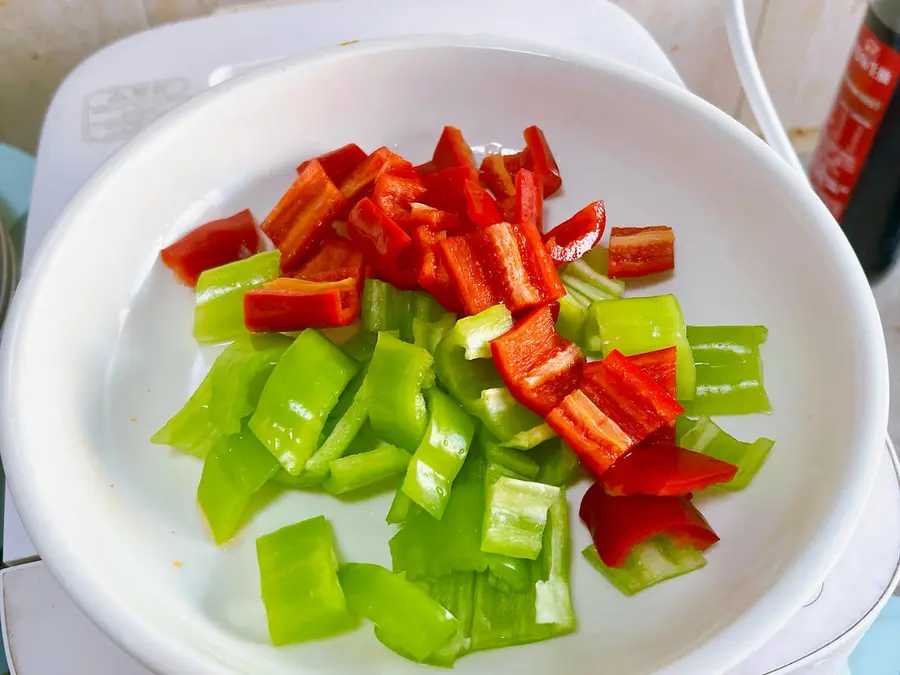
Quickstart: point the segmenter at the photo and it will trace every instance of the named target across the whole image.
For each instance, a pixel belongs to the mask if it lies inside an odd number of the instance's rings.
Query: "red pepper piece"
[[[376,269],[381,270],[386,267],[394,267],[401,253],[411,245],[411,237],[389,217],[369,198],[362,198],[350,213],[347,226],[348,235],[363,251],[366,258]]]
[[[331,230],[324,235],[320,242],[300,266],[294,276],[309,279],[318,274],[341,268],[365,268],[363,251],[355,243]]]
[[[655,536],[668,535],[677,546],[691,546],[699,550],[705,550],[720,540],[702,515],[687,497],[662,497],[648,496],[614,497],[607,495],[602,485],[598,483],[590,487],[582,500],[579,515],[589,530],[600,558],[608,567],[620,567],[625,564],[633,547]]]
[[[517,153],[505,155],[502,156],[505,167],[510,176],[514,176],[518,174],[519,171],[525,168],[529,168],[531,165],[530,152],[527,148]]]
[[[351,207],[362,198],[368,196],[373,190],[376,181],[383,173],[417,180],[418,174],[412,164],[385,147],[381,147],[372,153],[360,164],[339,184],[341,193],[347,198],[349,207]]]
[[[434,232],[446,232],[450,235],[462,234],[470,230],[468,223],[464,223],[456,214],[445,211],[420,203],[412,203],[409,216],[411,227],[417,228],[423,226],[427,227]]]
[[[373,200],[382,210],[387,215],[399,225],[408,231],[411,227],[410,211],[412,203],[417,201],[425,194],[426,190],[418,179],[414,180],[387,174],[379,176],[375,184],[373,195]]]
[[[475,226],[483,228],[503,221],[503,217],[494,198],[480,185],[474,181],[466,180],[464,188],[464,193],[466,201],[466,213],[468,218]]]
[[[482,185],[491,191],[498,200],[515,197],[516,193],[516,187],[512,176],[506,167],[503,156],[498,154],[486,156],[483,160],[480,169],[479,176]]]
[[[459,167],[465,167],[475,171],[475,166],[472,150],[464,138],[460,130],[451,126],[445,126],[441,136],[435,148],[431,162],[437,170]]]
[[[366,159],[367,155],[358,145],[351,143],[315,158],[321,165],[327,175],[335,184],[339,184],[358,166]],[[308,160],[297,166],[297,173],[301,174],[310,161]]]
[[[190,287],[195,287],[200,274],[204,271],[248,257],[259,250],[259,237],[252,214],[248,209],[229,217],[209,222],[193,230],[160,252],[161,259],[175,274],[180,281]]]
[[[607,275],[611,278],[625,278],[642,276],[674,270],[674,234],[671,227],[664,226],[624,228],[615,227],[610,230],[608,269]]]
[[[523,133],[525,139],[528,152],[527,168],[534,172],[540,177],[544,187],[543,197],[548,197],[555,193],[562,185],[559,168],[543,132],[538,126],[532,126],[525,129]]]
[[[739,467],[715,458],[673,445],[649,445],[645,442],[617,461],[603,476],[602,482],[607,493],[612,496],[648,495],[665,496],[683,496],[715,484],[731,481]]]
[[[466,313],[474,314],[502,301],[513,312],[554,302],[565,294],[565,290],[534,226],[529,223],[514,226],[508,223],[500,223],[466,235],[445,239],[440,244],[450,277]]]
[[[417,172],[420,177],[424,177],[433,173],[437,170],[432,161],[428,161],[415,167]]]
[[[483,267],[483,257],[475,245],[480,243],[474,236],[477,232],[468,235],[446,238],[439,241],[441,256],[453,287],[465,314],[475,314],[503,301],[503,297],[499,289],[494,283],[487,268]]]
[[[410,245],[401,252],[395,264],[391,266],[385,266],[377,270],[377,276],[397,288],[403,290],[418,290],[420,287],[417,277],[417,270],[418,256],[414,246]]]
[[[437,232],[426,226],[420,226],[413,233],[413,239],[418,261],[417,270],[417,280],[419,285],[428,292],[447,310],[454,313],[458,313],[460,309],[459,302],[455,292],[443,260],[440,254],[439,242],[447,237],[445,232]]]
[[[543,213],[543,186],[538,175],[526,169],[522,169],[516,174],[515,181],[516,192],[515,211],[515,222],[519,223],[528,222],[534,223],[538,232],[542,232],[543,223],[542,219]]]
[[[517,401],[542,416],[550,412],[570,393],[579,385],[585,360],[584,355],[578,346],[560,336],[555,329],[555,319],[553,309],[548,305],[532,311],[511,330],[490,343],[494,362],[504,382]]]
[[[348,325],[356,319],[360,305],[358,281],[351,277],[337,281],[319,282],[290,278],[283,278],[264,285],[262,289],[250,291],[244,297],[244,319],[246,327],[252,332],[287,332],[303,330],[307,328],[322,328]]]
[[[324,236],[347,204],[346,199],[328,177],[318,160],[311,160],[306,167],[279,201],[260,226],[282,253],[281,269],[289,273],[296,268],[308,250]]]
[[[655,382],[673,398],[676,398],[676,347],[672,347],[628,357],[631,363],[639,367]],[[671,422],[654,432],[641,443],[640,447],[653,444],[675,445],[675,423]]]
[[[683,407],[647,375],[615,349],[602,361],[586,366],[579,387],[565,398],[547,417],[547,422],[573,449],[586,467],[599,477],[622,456],[661,427],[671,422],[684,411]]]
[[[456,167],[437,171],[422,178],[423,183],[427,190],[421,201],[428,205],[441,210],[463,215],[466,210],[465,185],[467,180],[477,180],[477,171],[466,167]]]
[[[554,262],[558,264],[562,264],[579,259],[593,248],[599,241],[603,234],[606,224],[606,213],[603,201],[595,201],[583,208],[568,220],[558,225],[545,235],[544,240]]]

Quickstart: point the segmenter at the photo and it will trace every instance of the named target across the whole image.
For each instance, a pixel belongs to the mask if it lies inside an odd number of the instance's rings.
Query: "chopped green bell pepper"
[[[441,520],[437,520],[423,510],[409,516],[404,527],[394,535],[389,542],[392,558],[392,567],[395,572],[405,572],[411,580],[440,577],[455,572],[486,570],[487,563],[486,556],[481,549],[481,531],[485,505],[484,493],[485,465],[483,457],[473,448],[469,453],[462,469],[454,482],[448,503]]]
[[[585,339],[587,351],[600,352],[605,357],[614,349],[627,356],[658,350],[672,346],[676,346],[676,388],[679,401],[690,400],[694,396],[696,381],[694,361],[681,309],[674,295],[607,300],[593,303],[590,307]]]
[[[512,470],[526,479],[535,479],[540,470],[540,466],[528,455],[521,451],[501,446],[495,439],[491,439],[485,442],[485,446],[486,458],[489,463],[495,462],[503,465]]]
[[[482,533],[482,551],[534,560],[541,553],[544,532],[550,506],[558,498],[560,491],[558,487],[502,476],[487,487],[487,505]]]
[[[331,636],[352,628],[356,623],[338,578],[338,562],[330,525],[322,515],[278,530],[257,539],[256,545],[263,602],[266,609],[269,631],[273,643],[278,646]]]
[[[255,411],[263,388],[273,369],[292,342],[291,338],[278,334],[260,334],[237,339],[225,349],[217,359],[211,371],[214,377],[209,406],[209,412],[212,423],[224,434],[229,435],[240,433],[242,419]]]
[[[350,607],[358,614],[372,621],[382,634],[417,661],[422,661],[445,646],[460,631],[460,623],[451,613],[416,585],[377,565],[361,563],[350,563],[341,567],[339,572],[340,582]]]
[[[410,452],[414,451],[425,433],[428,414],[422,390],[430,388],[434,384],[433,358],[426,350],[404,342],[386,333],[380,333],[374,354],[370,364],[367,384],[370,422],[376,433],[385,441]]]
[[[360,330],[344,343],[340,348],[350,357],[360,362],[366,362],[370,360],[374,352],[377,339],[377,333],[373,333],[366,330]]]
[[[212,368],[183,407],[159,430],[151,438],[151,442],[158,445],[168,445],[181,452],[203,460],[225,435],[213,424],[209,411],[209,403],[211,399],[213,384],[215,379]]]
[[[560,279],[569,291],[573,291],[591,302],[602,300],[609,300],[619,298],[624,291],[625,285],[624,281],[611,279],[592,268],[585,260],[581,259],[567,264],[560,274]]]
[[[308,329],[300,334],[275,367],[263,390],[258,406],[249,423],[250,428],[257,437],[278,460],[289,474],[296,476],[303,470],[307,461],[313,454],[327,418],[337,403],[340,396],[361,365],[349,357],[316,330]]]
[[[196,302],[193,333],[196,340],[201,343],[225,342],[248,334],[244,321],[243,298],[248,291],[262,287],[264,283],[275,280],[280,275],[280,251],[274,250],[257,254],[248,258],[205,271],[199,277],[196,287]]]
[[[535,445],[554,433],[544,423],[543,419],[514,400],[504,384],[492,361],[488,359],[466,360],[464,349],[449,334],[441,342],[435,351],[434,368],[440,382],[468,413],[482,422],[492,434],[505,443],[510,443],[521,449],[527,449],[529,443]]]
[[[539,578],[535,585],[535,619],[538,624],[552,624],[557,631],[568,632],[575,629],[575,615],[571,600],[570,577],[571,556],[569,526],[569,514],[565,490],[559,490],[559,494],[549,508],[547,524],[545,528],[542,552],[537,566]]]
[[[474,421],[450,396],[435,388],[427,391],[429,418],[427,428],[410,462],[402,487],[405,494],[433,517],[440,520],[446,508],[453,482],[463,465],[475,432]]]
[[[581,474],[580,466],[577,455],[558,437],[544,443],[528,454],[539,464],[539,471],[535,478],[538,481],[550,485],[565,486],[577,479]]]
[[[686,420],[684,425],[679,424],[676,429],[678,436],[678,444],[687,449],[702,453],[737,466],[738,470],[734,478],[729,482],[716,485],[717,488],[733,491],[745,488],[760,469],[774,444],[772,440],[765,438],[760,438],[751,443],[739,441],[725,432],[708,417],[703,416],[696,420],[691,426],[687,426],[688,422],[687,418],[678,418]]]
[[[440,319],[433,321],[427,321],[414,317],[412,325],[413,333],[413,343],[417,346],[427,350],[430,354],[434,354],[438,345],[444,337],[453,327],[456,321],[455,315],[448,313]]]
[[[572,295],[571,291],[567,291],[566,295],[559,299],[559,313],[556,323],[557,332],[563,337],[581,346],[584,344],[584,326],[588,316],[589,303],[584,302]]]
[[[513,325],[512,313],[503,304],[497,304],[475,315],[459,319],[453,329],[453,338],[465,351],[465,360],[492,358],[490,342],[512,329]]]
[[[650,539],[635,546],[632,550],[625,565],[620,568],[610,568],[604,564],[593,545],[587,547],[582,552],[584,556],[610,583],[627,596],[631,596],[645,589],[662,582],[688,573],[706,566],[706,560],[702,553],[691,547],[677,547],[665,536]]]
[[[760,345],[766,341],[768,330],[762,326],[687,326],[687,337],[692,349],[696,370],[696,392],[694,398],[685,404],[687,414],[704,414],[709,415],[744,414],[770,411],[771,407],[763,385]]]
[[[397,524],[404,523],[423,510],[403,493],[401,484],[397,490],[386,517],[387,524]]]
[[[388,283],[376,279],[368,278],[365,282],[361,306],[361,317],[365,330],[374,333],[399,330],[401,321],[399,314],[404,308],[400,307],[400,297],[403,292]]]
[[[245,511],[253,496],[276,474],[280,467],[277,461],[246,427],[241,433],[222,440],[206,457],[197,493],[198,502],[211,528],[215,542],[219,545],[232,538],[241,525]]]
[[[474,601],[474,612],[471,636],[471,650],[476,651],[530,643],[554,637],[555,633],[553,625],[536,623],[536,593],[534,584],[530,584],[526,590],[517,592],[499,588],[493,580],[490,571],[476,574]]]
[[[410,454],[388,443],[384,443],[370,451],[339,458],[330,463],[330,474],[323,484],[324,489],[331,494],[342,494],[381,482],[385,479],[405,472],[410,461]]]

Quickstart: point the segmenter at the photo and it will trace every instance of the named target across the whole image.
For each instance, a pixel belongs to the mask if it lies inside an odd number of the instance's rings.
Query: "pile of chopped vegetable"
[[[393,569],[340,561],[329,522],[321,515],[263,536],[256,541],[263,600],[273,643],[283,645],[344,633],[368,618],[382,644],[412,661],[448,666],[468,652],[544,640],[576,630],[570,584],[570,541],[567,488],[584,477],[593,482],[580,504],[580,517],[594,541],[583,556],[626,596],[705,566],[704,552],[719,538],[691,500],[702,489],[742,490],[760,469],[773,441],[739,442],[708,417],[769,411],[759,352],[767,330],[758,326],[687,326],[674,295],[623,298],[624,279],[669,273],[674,269],[674,235],[670,227],[612,227],[607,249],[599,244],[608,219],[603,201],[593,202],[545,233],[543,202],[562,189],[561,173],[542,130],[528,127],[522,152],[486,155],[479,168],[459,129],[445,127],[430,162],[416,166],[383,146],[368,155],[354,143],[302,163],[296,179],[258,228],[249,210],[202,226],[163,250],[160,257],[182,283],[196,287],[194,334],[199,343],[229,343],[189,401],[151,440],[204,460],[197,497],[217,545],[229,541],[241,528],[254,495],[271,480],[287,489],[314,489],[337,495],[381,488],[397,490],[385,520],[399,527],[389,543]]]

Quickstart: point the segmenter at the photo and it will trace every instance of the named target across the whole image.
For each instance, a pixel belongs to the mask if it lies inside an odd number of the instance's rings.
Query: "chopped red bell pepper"
[[[491,191],[498,200],[515,197],[516,193],[515,183],[513,177],[507,169],[502,155],[496,154],[485,156],[482,162],[479,174],[482,185]]]
[[[249,291],[244,297],[244,322],[250,332],[286,332],[299,331],[308,328],[323,328],[349,325],[356,319],[360,306],[359,286],[356,279],[350,278],[328,282],[317,282],[292,278],[282,278],[266,284],[261,289]]]
[[[410,230],[412,226],[410,210],[412,203],[417,201],[425,194],[426,190],[419,179],[411,179],[387,174],[383,174],[376,181],[372,200],[396,223],[405,229]]]
[[[337,149],[314,158],[319,162],[327,175],[336,185],[341,183],[350,173],[366,159],[367,155],[356,143],[351,143]],[[303,172],[310,160],[306,160],[297,167],[298,175]]]
[[[440,242],[441,250],[457,294],[467,314],[475,314],[502,301],[513,312],[554,302],[565,294],[565,290],[534,226],[529,223],[514,226],[508,223],[499,223],[459,237],[450,237]]]
[[[434,172],[423,177],[422,181],[427,190],[421,201],[425,204],[441,210],[463,215],[466,210],[465,185],[467,180],[477,180],[477,171],[468,167],[455,167]]]
[[[466,201],[466,213],[468,218],[475,226],[483,228],[503,221],[503,217],[494,198],[479,184],[471,180],[466,180],[464,187],[464,193]]]
[[[428,292],[447,310],[454,313],[459,313],[459,302],[442,258],[440,254],[439,242],[447,237],[445,232],[437,232],[426,226],[420,226],[413,233],[414,246],[417,254],[417,280],[419,285]]]
[[[504,165],[511,177],[514,176],[521,170],[530,166],[530,152],[527,148],[517,153],[505,155],[502,155],[503,159]]]
[[[642,276],[674,270],[674,234],[670,226],[653,226],[651,227],[612,227],[609,241],[608,276],[612,278],[625,278]]]
[[[328,177],[318,161],[312,159],[272,210],[260,226],[281,252],[281,269],[289,273],[297,267],[308,250],[324,236],[347,204],[346,199]]]
[[[562,264],[579,259],[593,248],[599,241],[603,234],[606,224],[606,212],[603,200],[593,202],[582,209],[569,219],[553,228],[544,238],[545,243],[555,263]]]
[[[543,132],[538,126],[532,126],[525,129],[523,133],[525,139],[528,152],[526,167],[537,174],[541,178],[544,188],[543,197],[548,197],[558,191],[562,185],[559,168]]]
[[[411,246],[411,237],[389,217],[369,198],[362,198],[349,214],[347,226],[348,236],[363,250],[366,260],[380,272],[395,269],[402,253]]]
[[[438,170],[434,165],[432,161],[429,161],[419,165],[415,166],[416,171],[420,177],[423,177],[430,174]]]
[[[491,349],[494,362],[505,384],[516,400],[526,407],[543,416],[550,412],[570,393],[579,385],[585,360],[585,356],[579,347],[557,334],[553,307],[545,306],[532,311],[509,331],[491,342]]]
[[[363,252],[358,245],[346,238],[339,235],[333,230],[329,230],[300,266],[293,276],[308,279],[318,274],[341,268],[365,268]]]
[[[633,547],[655,536],[668,535],[676,546],[691,546],[699,550],[706,550],[720,539],[709,524],[687,497],[664,497],[648,496],[610,497],[599,482],[588,489],[581,503],[579,514],[590,532],[599,556],[608,567],[620,567],[625,564]]]
[[[515,181],[516,190],[515,211],[515,222],[519,223],[528,222],[534,223],[539,233],[542,232],[543,222],[543,187],[537,174],[526,169],[522,169],[516,174]]]
[[[608,495],[615,496],[647,495],[666,496],[683,496],[717,483],[729,482],[735,475],[739,467],[718,459],[673,445],[649,445],[645,442],[617,461],[603,476],[602,483]]]
[[[411,244],[402,250],[394,265],[387,265],[377,268],[377,277],[389,283],[400,290],[419,290],[420,286],[417,279],[418,267],[418,255],[415,246]]]
[[[346,177],[340,184],[340,191],[348,201],[348,208],[371,193],[377,180],[381,175],[386,174],[412,179],[418,179],[418,173],[411,163],[385,147],[381,147],[373,152]]]
[[[565,398],[547,417],[547,422],[573,449],[586,467],[599,477],[619,458],[658,429],[671,422],[684,411],[683,407],[638,367],[633,364],[617,350],[613,350],[603,361],[585,367],[583,377],[579,387]]]
[[[647,375],[672,397],[676,398],[676,347],[672,347],[645,353],[630,356],[629,360],[644,371]],[[675,443],[675,421],[663,426],[654,432],[641,443],[640,447],[653,444],[671,445]]]
[[[445,231],[449,235],[463,234],[470,230],[468,223],[461,220],[456,214],[445,211],[420,203],[412,203],[410,208],[409,221],[412,228],[424,226],[435,232]]]
[[[459,167],[466,167],[475,170],[474,160],[472,150],[464,138],[460,130],[451,126],[445,126],[441,136],[435,148],[431,162],[437,170]]]
[[[259,237],[253,216],[248,209],[229,217],[209,222],[193,230],[160,252],[161,259],[175,274],[180,281],[190,287],[194,287],[201,273],[207,270],[240,260],[256,253],[259,248]]]

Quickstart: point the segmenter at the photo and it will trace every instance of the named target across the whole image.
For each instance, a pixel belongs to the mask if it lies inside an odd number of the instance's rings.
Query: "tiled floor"
[[[0,0],[0,140],[34,151],[43,114],[56,86],[76,64],[101,47],[121,37],[165,22],[194,17],[234,5],[260,5],[273,0]],[[783,118],[801,142],[808,137],[807,128],[820,125],[825,116],[865,6],[865,0],[746,0],[748,21],[755,34],[762,67]],[[743,102],[723,29],[719,0],[612,0],[629,11],[647,27],[668,54],[691,89],[713,103],[752,125],[752,117]]]

